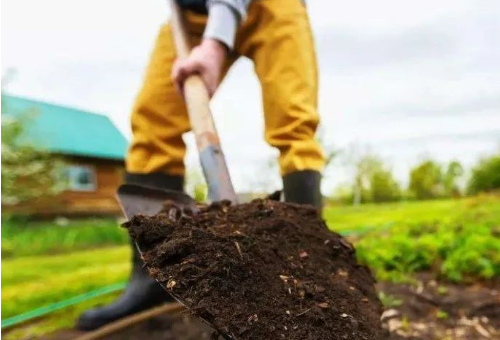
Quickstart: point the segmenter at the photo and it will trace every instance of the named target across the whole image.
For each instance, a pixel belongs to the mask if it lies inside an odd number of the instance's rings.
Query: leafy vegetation
[[[468,200],[461,205],[461,209],[456,211],[451,219],[437,219],[433,222],[403,221],[396,223],[389,228],[375,230],[364,235],[356,244],[359,260],[372,268],[381,280],[403,280],[408,278],[410,274],[422,271],[431,271],[439,278],[443,278],[453,281],[469,281],[477,279],[489,279],[495,277],[500,277],[500,198],[487,196]]]
[[[392,172],[379,157],[371,154],[367,154],[354,159],[354,172],[355,174],[352,186],[343,186],[337,193],[337,195],[343,203],[352,203],[356,204],[371,202],[388,202],[400,200],[402,196],[402,191],[400,186],[393,176]]]
[[[354,149],[343,155],[345,162],[353,176],[351,180],[338,186],[329,201],[338,203],[358,205],[362,203],[376,203],[409,200],[424,200],[460,197],[465,194],[474,195],[500,190],[500,151],[493,155],[482,159],[473,167],[465,190],[465,180],[464,176],[466,172],[463,167],[457,160],[444,164],[431,159],[424,160],[411,169],[409,175],[409,185],[404,190],[395,179],[390,169],[381,158],[374,154],[369,152],[360,153]]]
[[[464,174],[464,169],[462,165],[457,161],[453,161],[448,164],[446,169],[443,174],[443,179],[444,195],[448,197],[457,197],[462,194],[457,182]]]
[[[472,174],[470,179],[468,183],[468,194],[476,194],[480,192],[487,192],[500,189],[500,151],[499,154],[486,158],[482,159],[472,170]]]
[[[410,178],[409,191],[416,199],[430,199],[442,197],[460,196],[460,191],[457,184],[457,179],[464,174],[462,165],[456,161],[450,162],[444,170],[442,165],[432,160],[426,160],[414,167],[410,173]]]
[[[2,219],[1,246],[2,258],[47,254],[54,254],[72,252],[84,249],[115,245],[121,245],[128,243],[128,237],[126,231],[119,227],[116,219],[89,219],[71,220],[57,219],[54,221],[36,222],[19,219]]]
[[[376,202],[388,202],[395,201],[401,199],[402,195],[402,191],[399,185],[394,178],[391,172],[381,166],[381,167],[372,173],[370,179],[370,191],[369,201]]]
[[[2,204],[17,204],[35,198],[45,196],[54,195],[62,191],[65,185],[64,181],[58,180],[61,176],[57,176],[62,173],[62,162],[46,151],[36,146],[23,141],[23,135],[27,125],[30,121],[30,112],[20,113],[15,115],[10,111],[6,101],[2,99],[1,140],[1,182]]]
[[[378,294],[378,296],[384,306],[389,308],[396,307],[397,307],[403,304],[403,300],[395,297],[382,291],[381,290]]]

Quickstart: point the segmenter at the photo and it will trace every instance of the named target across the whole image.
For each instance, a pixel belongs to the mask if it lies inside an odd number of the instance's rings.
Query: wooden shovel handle
[[[209,188],[209,197],[211,201],[218,201],[224,199],[230,200],[234,203],[237,203],[237,198],[230,177],[225,159],[221,149],[220,142],[209,106],[210,99],[208,91],[203,81],[199,75],[191,75],[184,81],[184,96],[191,125],[192,131],[194,132],[199,152],[201,165]],[[175,0],[169,0],[172,11],[171,23],[174,41],[178,57],[186,57],[190,54],[191,46],[186,31],[181,10]]]

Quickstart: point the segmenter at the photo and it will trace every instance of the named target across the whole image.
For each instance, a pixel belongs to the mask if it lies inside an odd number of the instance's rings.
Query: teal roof
[[[107,116],[68,107],[61,106],[10,95],[2,94],[2,114],[17,116],[26,115],[30,117],[22,140],[28,143],[39,146],[51,152],[63,154],[121,160],[124,160],[128,142]]]

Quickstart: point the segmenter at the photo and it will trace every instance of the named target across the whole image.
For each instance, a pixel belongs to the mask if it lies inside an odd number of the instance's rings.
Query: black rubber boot
[[[132,251],[132,270],[127,287],[122,295],[114,302],[106,306],[93,309],[87,311],[80,316],[77,322],[77,328],[81,330],[92,330],[132,314],[139,312],[168,301],[172,301],[172,299],[164,289],[153,279],[149,276],[138,251],[135,244],[131,243]],[[136,184],[158,188],[183,191],[183,176],[172,176],[161,173],[143,174],[136,174],[126,173],[125,178],[125,183],[132,184]]]
[[[283,177],[284,197],[286,202],[288,202],[311,205],[317,208],[320,213],[322,209],[322,197],[320,189],[321,179],[321,173],[313,170],[306,170],[302,171],[299,171],[288,174]]]

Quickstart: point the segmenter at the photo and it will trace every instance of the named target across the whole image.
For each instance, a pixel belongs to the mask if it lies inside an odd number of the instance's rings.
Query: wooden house
[[[42,197],[35,200],[12,206],[2,206],[2,210],[14,213],[37,215],[120,215],[120,209],[115,197],[116,190],[122,181],[124,170],[124,159],[127,147],[127,140],[107,116],[71,108],[3,94],[2,99],[2,113],[17,115],[21,112],[28,113],[30,120],[25,133],[25,140],[33,145],[37,145],[65,161],[66,190],[56,196]]]

